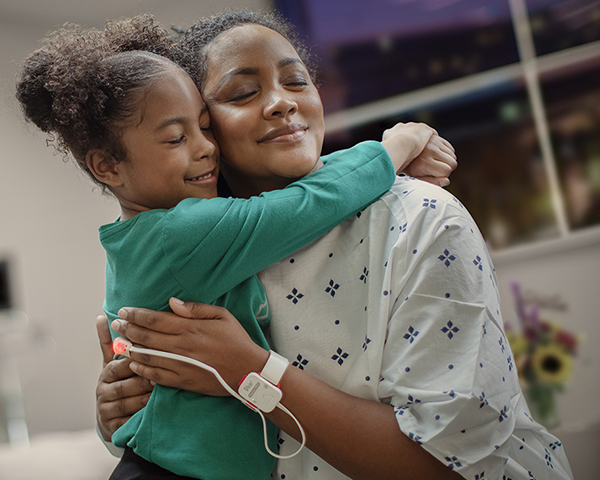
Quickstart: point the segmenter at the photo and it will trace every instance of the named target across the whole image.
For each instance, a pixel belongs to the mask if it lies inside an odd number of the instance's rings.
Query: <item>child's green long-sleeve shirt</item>
[[[183,300],[215,304],[227,308],[241,323],[256,343],[268,349],[262,330],[269,322],[269,307],[265,292],[256,276],[258,272],[317,238],[377,199],[393,185],[395,173],[386,151],[379,142],[365,142],[350,149],[330,155],[326,166],[285,188],[248,199],[221,198],[209,199],[186,199],[171,210],[150,210],[125,221],[119,221],[100,227],[100,240],[107,253],[105,311],[111,322],[121,307],[131,306],[168,311],[168,299],[173,296]],[[276,460],[264,449],[262,423],[259,416],[233,397],[211,397],[157,385],[146,407],[136,414],[112,436],[116,446],[130,446],[140,456],[178,474],[207,480],[268,479]],[[271,449],[276,450],[276,428],[270,423],[269,438]]]

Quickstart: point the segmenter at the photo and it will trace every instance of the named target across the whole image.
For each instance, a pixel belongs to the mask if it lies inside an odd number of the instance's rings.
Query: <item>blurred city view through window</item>
[[[600,0],[369,0],[275,0],[275,6],[298,27],[320,62],[320,89],[326,113],[326,137],[324,154],[369,139],[379,139],[384,129],[399,121],[423,121],[433,126],[456,147],[460,166],[452,176],[450,189],[471,212],[493,250],[542,239],[555,238],[583,228],[600,225]]]

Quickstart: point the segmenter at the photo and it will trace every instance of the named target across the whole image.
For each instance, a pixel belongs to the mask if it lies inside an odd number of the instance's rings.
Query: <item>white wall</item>
[[[14,84],[21,60],[39,46],[40,39],[66,21],[83,24],[89,27],[101,27],[103,22],[89,23],[89,9],[76,7],[86,2],[44,1],[45,5],[53,4],[64,12],[38,16],[35,9],[26,17],[14,14],[7,2],[0,1],[0,257],[9,256],[14,262],[16,306],[26,312],[30,320],[29,332],[37,335],[38,341],[30,340],[23,343],[19,366],[30,433],[89,428],[94,425],[95,389],[101,361],[94,321],[102,306],[105,256],[98,240],[97,229],[101,224],[114,220],[119,212],[115,201],[101,194],[71,163],[65,163],[46,146],[46,137],[24,122],[14,100]],[[196,18],[230,8],[268,8],[269,0],[171,0],[153,1],[123,0],[115,3],[114,10],[107,9],[105,18],[117,18],[151,11],[165,27],[173,24],[187,26]],[[40,335],[52,338],[42,342]]]
[[[546,308],[541,310],[542,317],[555,320],[573,333],[582,334],[584,339],[580,346],[573,368],[573,378],[566,391],[557,395],[558,412],[561,423],[553,431],[563,443],[576,480],[597,479],[600,466],[600,459],[598,455],[600,444],[600,413],[597,408],[597,400],[600,394],[600,351],[597,347],[600,343],[600,227],[577,232],[563,239],[530,245],[493,255],[501,292],[503,319],[514,324],[517,320],[509,287],[511,281],[518,281],[529,297],[534,297],[549,305],[565,305],[565,309]]]
[[[502,312],[505,322],[518,323],[509,286],[511,281],[518,281],[526,292],[547,304],[565,305],[565,311],[545,307],[540,312],[545,318],[555,320],[571,332],[584,335],[573,368],[573,378],[567,390],[557,396],[557,400],[562,427],[569,426],[576,428],[587,424],[600,423],[600,413],[597,408],[597,400],[600,395],[600,352],[598,348],[600,341],[600,227],[575,232],[563,239],[529,245],[494,254],[493,258],[501,291]]]

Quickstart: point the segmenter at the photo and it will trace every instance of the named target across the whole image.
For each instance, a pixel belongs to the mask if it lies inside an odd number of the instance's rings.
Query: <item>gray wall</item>
[[[66,21],[101,28],[104,20],[148,12],[153,13],[163,25],[190,25],[195,18],[231,8],[268,8],[269,0],[179,0],[145,1],[129,0],[86,2],[72,0],[0,1],[0,257],[7,256],[13,260],[13,267],[16,305],[29,316],[31,337],[19,341],[19,370],[26,403],[30,433],[89,428],[94,425],[95,389],[101,362],[94,322],[101,310],[103,297],[104,254],[96,232],[100,225],[114,220],[120,212],[113,198],[102,195],[70,162],[66,163],[47,146],[45,136],[23,121],[14,99],[14,85],[19,65],[24,57],[39,46],[39,40]],[[30,9],[27,15],[20,14],[21,7]]]

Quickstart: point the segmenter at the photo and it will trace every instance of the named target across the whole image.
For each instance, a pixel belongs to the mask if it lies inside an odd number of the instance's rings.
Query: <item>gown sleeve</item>
[[[513,433],[516,419],[514,408],[522,395],[509,346],[503,331],[495,272],[484,241],[470,215],[456,199],[442,189],[427,186],[403,197],[405,234],[401,250],[395,253],[393,281],[390,288],[398,296],[389,320],[379,388],[380,400],[394,406],[397,421],[403,432],[450,468],[469,478],[500,478],[508,457],[509,441]]]

